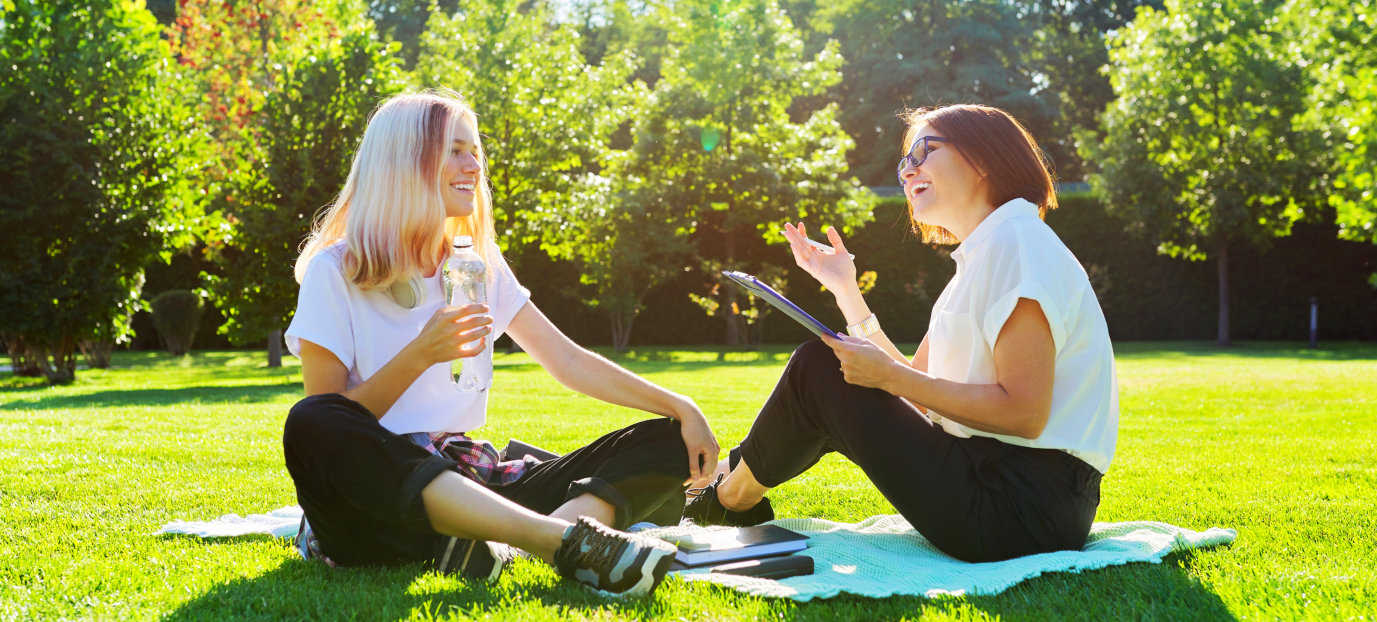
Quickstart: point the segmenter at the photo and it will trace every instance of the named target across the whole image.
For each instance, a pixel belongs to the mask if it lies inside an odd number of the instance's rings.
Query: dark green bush
[[[1333,223],[1303,223],[1265,249],[1241,245],[1231,252],[1231,319],[1234,339],[1305,341],[1308,337],[1309,300],[1313,296],[1319,300],[1319,339],[1324,340],[1377,340],[1377,291],[1366,281],[1377,269],[1377,245],[1338,240]],[[1060,195],[1060,208],[1047,216],[1048,224],[1079,259],[1094,284],[1113,340],[1207,340],[1215,338],[1218,300],[1214,262],[1191,262],[1158,254],[1154,243],[1130,235],[1125,224],[1107,214],[1099,200],[1085,193]],[[901,196],[878,202],[874,220],[846,238],[860,271],[877,271],[877,284],[865,298],[892,340],[915,343],[925,334],[931,306],[955,272],[949,246],[936,248],[920,243],[907,224],[907,207]],[[725,334],[721,318],[708,317],[687,295],[707,295],[716,281],[691,264],[678,278],[649,293],[631,339],[635,345],[721,344]],[[579,302],[577,269],[569,263],[551,260],[533,245],[508,252],[517,275],[559,326],[579,342],[594,345],[611,343],[607,320]],[[830,296],[793,264],[786,246],[738,238],[739,270],[751,271],[770,263],[785,267],[789,286],[786,295],[826,324],[838,329],[845,325]],[[800,343],[811,338],[807,331],[776,312],[764,321],[764,343]],[[821,222],[808,222],[811,237],[822,240]]]
[[[173,355],[182,355],[189,352],[205,304],[198,294],[189,290],[170,290],[161,293],[152,300],[151,304],[155,327],[166,350]]]

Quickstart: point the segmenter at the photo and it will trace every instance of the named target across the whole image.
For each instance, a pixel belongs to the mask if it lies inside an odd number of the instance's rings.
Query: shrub
[[[204,306],[203,300],[197,293],[190,290],[170,290],[161,293],[153,299],[151,304],[155,327],[165,348],[171,355],[185,355],[190,349]]]

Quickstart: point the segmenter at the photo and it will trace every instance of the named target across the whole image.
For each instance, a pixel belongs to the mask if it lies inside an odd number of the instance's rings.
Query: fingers
[[[459,346],[457,349],[458,358],[466,358],[475,356],[482,351],[486,344],[486,336],[491,333],[491,326],[484,325],[470,330],[460,332],[456,334],[456,341]]]
[[[489,311],[489,307],[485,304],[479,303],[475,303],[458,307],[452,306],[446,306],[442,307],[435,313],[434,317],[442,318],[455,321],[463,317],[481,314],[485,314]]]
[[[704,458],[704,454],[701,450],[696,452],[691,452],[689,456],[689,477],[690,481],[695,483],[702,479],[702,465]]]
[[[492,316],[484,314],[460,316],[454,320],[455,328],[461,332],[470,330],[474,328],[489,326],[494,322]]]
[[[786,222],[785,229],[785,235],[790,245],[790,249],[796,262],[801,267],[805,267],[807,260],[807,254],[811,247],[806,242],[806,238],[799,229],[803,226],[801,222],[798,228]]]
[[[844,255],[848,253],[839,232],[833,227],[829,226],[826,231],[826,234],[831,244],[838,254]]]

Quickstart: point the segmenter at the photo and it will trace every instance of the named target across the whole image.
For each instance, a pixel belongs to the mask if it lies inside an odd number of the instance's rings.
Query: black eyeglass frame
[[[907,164],[916,168],[921,166],[926,160],[932,150],[928,143],[933,142],[952,143],[949,139],[937,136],[928,135],[915,139],[910,147],[909,152],[900,159],[896,173],[902,186],[905,182],[902,173]],[[922,157],[915,157],[914,153],[918,148],[920,143],[922,143]]]

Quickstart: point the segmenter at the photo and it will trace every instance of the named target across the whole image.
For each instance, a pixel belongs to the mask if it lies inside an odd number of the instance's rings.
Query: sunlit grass
[[[751,598],[709,586],[668,582],[649,601],[609,602],[562,581],[542,564],[522,560],[495,586],[473,584],[411,568],[334,571],[300,561],[284,542],[257,536],[218,541],[148,535],[168,520],[261,512],[295,502],[282,461],[279,431],[287,410],[300,394],[299,366],[289,356],[281,369],[267,369],[259,352],[211,352],[176,358],[156,353],[118,353],[110,370],[83,370],[74,384],[56,387],[0,373],[0,597],[0,619],[108,618],[299,618],[688,619],[757,618],[821,619],[934,618],[1353,618],[1370,614],[1377,595],[1377,517],[1377,345],[1341,344],[1314,350],[1290,344],[1246,344],[1226,351],[1191,342],[1118,345],[1123,414],[1118,455],[1104,485],[1099,521],[1158,520],[1196,529],[1222,525],[1240,530],[1237,542],[1227,547],[1172,556],[1162,565],[1137,564],[1092,572],[1043,576],[992,597],[869,600],[845,597],[807,604]],[[620,359],[628,368],[699,400],[725,447],[742,436],[782,370],[789,349],[721,353],[711,348],[639,349]],[[497,354],[498,396],[483,436],[500,443],[512,436],[565,452],[642,415],[568,393],[522,354]],[[834,457],[771,494],[779,514],[852,521],[894,511],[849,463]]]

